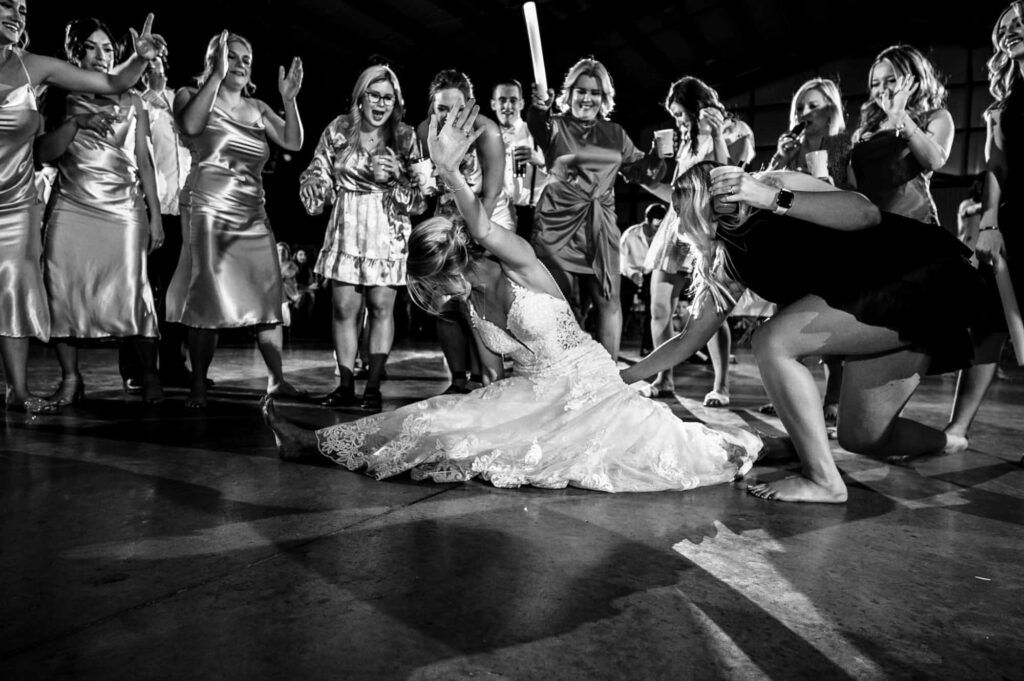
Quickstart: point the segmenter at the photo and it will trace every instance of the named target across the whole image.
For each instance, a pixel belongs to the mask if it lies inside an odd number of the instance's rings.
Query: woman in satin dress
[[[168,290],[167,319],[189,327],[188,345],[192,369],[192,385],[186,405],[193,408],[206,407],[207,374],[215,349],[219,328],[255,327],[258,346],[268,370],[267,394],[297,396],[301,394],[285,380],[282,367],[282,285],[274,235],[267,219],[261,173],[269,154],[268,140],[287,150],[298,151],[303,143],[303,131],[296,101],[302,82],[302,61],[294,59],[287,73],[280,67],[278,84],[285,111],[284,120],[263,101],[250,97],[253,55],[249,41],[226,30],[210,40],[198,88],[181,88],[174,101],[175,117],[194,162],[181,195],[183,238],[185,246]]]
[[[58,172],[44,231],[44,278],[49,302],[52,335],[63,375],[59,389],[50,399],[60,407],[80,401],[85,393],[78,362],[78,342],[89,339],[121,338],[134,349],[142,372],[142,399],[153,404],[164,398],[156,369],[157,316],[147,273],[147,252],[162,245],[163,235],[155,176],[149,149],[149,119],[140,97],[130,91],[119,95],[67,94],[63,122],[38,140],[37,151],[40,162],[56,162]],[[84,69],[104,73],[111,71],[118,50],[109,29],[94,17],[71,21],[66,28],[65,51],[70,62]]]
[[[458,204],[463,222],[437,216],[415,226],[410,239],[409,286],[416,303],[436,313],[450,297],[462,303],[482,340],[494,356],[507,353],[513,360],[515,374],[465,395],[443,395],[359,420],[311,432],[279,418],[269,397],[263,403],[264,416],[276,435],[282,458],[321,457],[380,479],[409,471],[413,478],[455,483],[478,477],[500,487],[536,486],[546,488],[577,487],[608,492],[643,492],[686,489],[729,482],[743,475],[766,450],[764,439],[743,428],[713,428],[677,418],[666,404],[647,399],[624,384],[608,351],[581,329],[558,285],[528,242],[493,221],[459,169],[464,152],[482,130],[473,128],[477,108],[470,99],[467,107],[451,112],[439,133],[435,115],[430,126],[430,154]]]
[[[165,48],[163,39],[151,33],[153,14],[148,15],[141,34],[131,30],[135,51],[131,58],[109,73],[82,70],[62,60],[33,54],[25,50],[26,39],[25,26],[27,13],[26,0],[9,0],[0,4],[0,349],[7,383],[6,406],[7,411],[48,412],[55,410],[53,403],[31,394],[28,389],[27,368],[30,338],[49,339],[50,321],[41,267],[41,229],[42,209],[34,183],[33,142],[42,129],[34,87],[50,84],[72,91],[111,94],[124,91],[137,81],[149,60],[154,58]]]
[[[601,62],[588,58],[579,61],[569,70],[556,101],[553,90],[541,93],[536,87],[527,116],[528,128],[548,161],[550,179],[537,204],[533,242],[539,256],[552,270],[564,292],[569,297],[573,278],[579,278],[580,292],[592,301],[597,313],[597,337],[614,359],[618,358],[622,321],[619,297],[619,231],[616,223],[614,186],[618,173],[633,183],[650,183],[659,180],[665,170],[665,163],[654,153],[646,155],[636,147],[623,128],[608,119],[615,102],[615,91],[608,71]],[[563,113],[551,115],[550,110],[554,102]]]

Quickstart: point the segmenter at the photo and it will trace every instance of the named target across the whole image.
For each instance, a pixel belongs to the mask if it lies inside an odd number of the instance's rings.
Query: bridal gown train
[[[477,476],[501,488],[528,485],[549,488],[577,487],[610,492],[681,490],[731,481],[749,469],[763,445],[756,434],[741,429],[713,429],[702,424],[680,421],[665,404],[644,397],[621,381],[617,367],[605,349],[581,329],[564,299],[524,288],[509,280],[514,295],[505,330],[479,316],[470,304],[471,321],[488,349],[513,359],[514,375],[465,395],[441,395],[391,411],[316,431],[320,453],[342,466],[382,479],[407,471],[417,480],[429,478],[439,482],[465,481]]]

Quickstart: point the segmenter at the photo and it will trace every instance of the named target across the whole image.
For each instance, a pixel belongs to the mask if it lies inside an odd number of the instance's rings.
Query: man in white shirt
[[[184,347],[186,334],[183,326],[165,322],[165,307],[166,291],[177,265],[182,243],[179,201],[180,193],[191,167],[191,154],[183,144],[173,118],[174,90],[167,87],[166,64],[162,57],[152,60],[143,75],[141,83],[145,88],[141,95],[150,120],[151,146],[165,237],[164,245],[149,255],[149,277],[160,321],[159,364],[161,382],[166,387],[189,387],[191,380],[185,361]],[[126,349],[121,354],[121,370],[127,392],[134,392],[141,387],[133,361]]]
[[[548,179],[543,152],[536,148],[533,138],[521,114],[525,103],[521,84],[515,78],[497,82],[492,89],[491,105],[500,128],[506,151],[504,190],[516,208],[517,234],[529,241],[532,230],[534,208]]]
[[[625,318],[629,318],[629,312],[633,307],[635,297],[639,297],[644,309],[640,355],[645,356],[653,350],[650,301],[651,289],[651,272],[644,272],[644,264],[652,240],[666,214],[666,206],[656,203],[647,207],[644,221],[625,229],[620,238],[620,268],[621,280],[620,295],[621,307]]]

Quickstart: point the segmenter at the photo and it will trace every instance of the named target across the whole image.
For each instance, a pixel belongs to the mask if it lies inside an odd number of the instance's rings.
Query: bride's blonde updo
[[[407,262],[407,287],[412,300],[423,309],[435,315],[441,315],[444,304],[452,297],[462,297],[469,293],[469,285],[463,275],[484,252],[471,238],[462,220],[453,221],[444,217],[433,217],[414,226],[409,239],[409,252]]]

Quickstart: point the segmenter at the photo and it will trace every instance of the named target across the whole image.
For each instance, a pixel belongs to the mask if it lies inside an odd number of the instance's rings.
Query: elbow
[[[866,200],[862,210],[862,222],[865,227],[872,227],[881,223],[881,211],[875,204]]]

